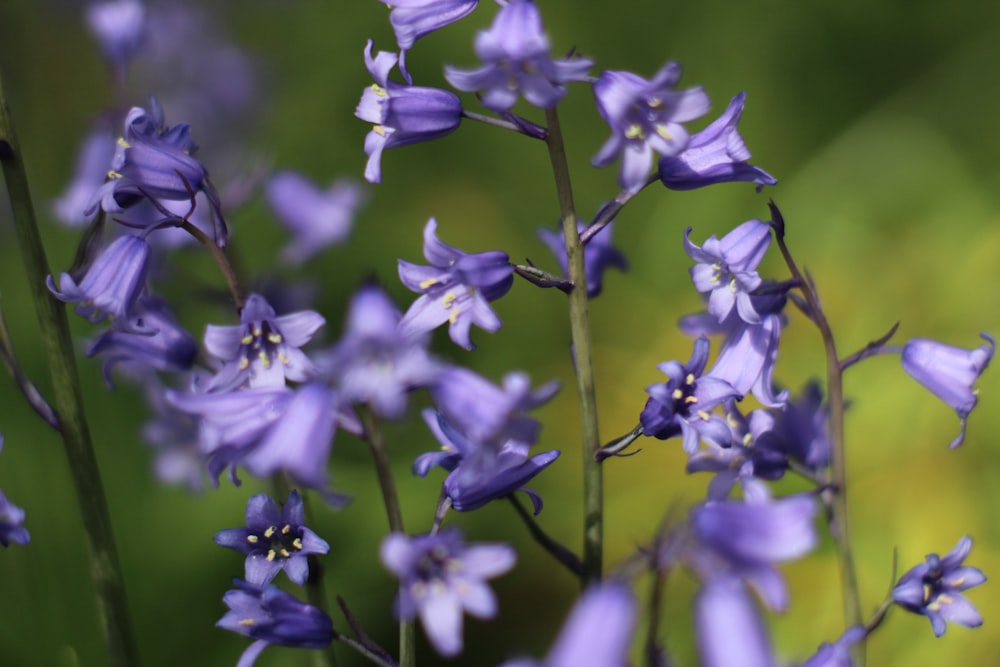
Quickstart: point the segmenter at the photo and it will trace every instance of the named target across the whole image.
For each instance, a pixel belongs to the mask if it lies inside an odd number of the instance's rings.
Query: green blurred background
[[[660,361],[689,357],[691,343],[676,331],[677,316],[699,308],[680,241],[686,226],[698,242],[750,218],[767,216],[766,198],[772,195],[784,211],[793,253],[814,275],[843,352],[851,353],[901,320],[898,342],[921,335],[972,348],[979,330],[1000,334],[1000,91],[1000,4],[917,1],[583,2],[539,1],[556,54],[575,47],[602,67],[650,75],[670,58],[685,65],[684,85],[704,85],[716,116],[738,90],[749,91],[741,130],[757,163],[781,181],[761,196],[743,183],[678,194],[651,187],[619,216],[614,238],[632,262],[628,274],[612,273],[592,310],[602,438],[609,439],[633,427]],[[890,587],[893,549],[904,570],[930,552],[947,552],[964,533],[976,539],[970,561],[991,576],[1000,571],[1000,443],[1000,378],[988,371],[963,449],[947,450],[959,426],[953,412],[902,374],[896,360],[885,356],[852,369],[846,378],[852,523],[865,610],[873,610]],[[104,388],[98,362],[80,358],[84,390],[146,665],[233,665],[248,641],[212,627],[225,610],[219,598],[242,569],[242,558],[211,543],[216,530],[241,525],[246,499],[267,488],[251,480],[195,495],[154,481],[151,454],[137,436],[145,408],[125,382],[115,393]],[[442,239],[470,252],[498,248],[554,269],[534,230],[557,221],[555,194],[542,144],[470,122],[444,140],[385,153],[382,178],[348,241],[293,274],[317,277],[327,342],[338,337],[347,298],[365,276],[377,275],[404,307],[412,297],[395,279],[396,258],[421,261],[421,225],[435,215]],[[209,136],[193,127],[205,164],[224,182],[226,160],[299,169],[325,184],[338,175],[361,176],[366,125],[352,116],[362,89],[371,83],[360,56],[367,37],[386,50],[395,47],[385,7],[374,0],[346,2],[246,0],[200,4],[217,15],[217,33],[246,49],[260,70],[241,135]],[[16,667],[103,664],[79,519],[58,440],[35,419],[9,381],[0,380],[0,488],[26,511],[32,543],[0,552],[0,664]],[[69,178],[78,140],[111,95],[103,65],[76,4],[67,1],[5,0],[0,5],[0,56],[54,272],[69,266],[78,233],[55,224],[46,212]],[[473,332],[479,350],[468,354],[435,333],[439,355],[498,379],[512,369],[525,369],[537,383],[559,377],[565,389],[538,413],[545,423],[540,449],[562,448],[563,457],[532,484],[546,500],[540,522],[555,537],[575,547],[580,541],[578,425],[563,295],[520,283],[495,306],[505,325],[497,335]],[[420,664],[495,665],[514,655],[543,656],[576,595],[576,582],[530,541],[506,502],[448,518],[475,540],[505,540],[518,546],[519,566],[494,582],[502,612],[492,623],[466,619],[466,655],[449,663],[424,649]],[[394,629],[386,620],[395,584],[376,562],[386,525],[367,451],[350,436],[338,436],[332,463],[335,487],[355,498],[346,511],[321,510],[317,530],[332,545],[327,561],[330,593],[343,595],[372,636],[394,650]],[[668,508],[702,498],[708,476],[686,477],[679,443],[655,441],[636,456],[606,463],[606,561],[612,566],[648,540]],[[955,627],[936,640],[926,619],[896,611],[869,642],[870,665],[991,664],[1000,645],[1000,600],[989,583],[969,595],[986,619],[978,631]],[[803,659],[842,631],[835,560],[826,540],[813,556],[786,568],[792,591],[792,612],[771,620],[779,653],[788,662]],[[615,194],[615,167],[595,171],[588,163],[607,135],[585,86],[575,86],[561,105],[579,211],[586,216]],[[5,312],[23,367],[45,387],[45,365],[6,206],[0,209],[0,288]],[[409,530],[428,529],[441,475],[411,478],[409,463],[435,445],[416,413],[420,395],[406,420],[387,429]],[[486,1],[471,17],[418,42],[408,61],[418,83],[442,86],[441,63],[473,66],[472,36],[492,21],[494,7]],[[270,273],[274,249],[285,239],[258,197],[232,217],[239,261],[255,277]],[[226,311],[189,296],[218,278],[203,257],[186,251],[176,257],[185,277],[161,288],[182,303],[189,328],[233,321]],[[782,340],[777,379],[793,389],[823,370],[818,335],[795,315]],[[662,633],[683,664],[694,665],[688,608],[692,582],[679,578],[671,588]],[[262,666],[309,664],[307,653],[275,647],[257,662]],[[140,104],[159,90],[139,83],[126,101]],[[178,87],[199,73],[179,70],[158,75]],[[73,316],[80,342],[96,328]],[[761,271],[787,275],[775,254]],[[340,665],[364,664],[343,649]],[[189,121],[166,107],[168,122]]]

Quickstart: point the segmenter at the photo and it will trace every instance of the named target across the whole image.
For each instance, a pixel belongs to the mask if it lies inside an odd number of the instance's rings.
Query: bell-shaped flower
[[[513,268],[506,253],[497,251],[470,254],[442,242],[436,235],[437,221],[432,217],[425,226],[423,252],[431,266],[417,265],[399,259],[398,269],[401,282],[409,289],[422,295],[412,305],[399,323],[399,330],[407,335],[420,334],[434,329],[445,322],[449,322],[449,335],[455,343],[467,349],[474,349],[469,336],[472,323],[487,331],[494,332],[500,328],[501,322],[488,303],[501,297],[511,288],[513,280]]]
[[[576,81],[587,81],[592,61],[578,57],[554,61],[549,54],[549,41],[544,32],[539,11],[535,4],[529,0],[511,0],[500,8],[490,28],[477,34],[474,49],[483,66],[468,71],[446,65],[445,77],[452,86],[461,91],[479,93],[482,104],[487,108],[498,113],[509,112],[522,94],[530,104],[543,109],[553,108],[566,93],[565,84]]]
[[[148,242],[139,236],[123,235],[116,239],[97,255],[79,284],[67,273],[61,273],[59,289],[56,289],[52,275],[47,277],[47,286],[51,293],[63,302],[76,304],[75,312],[94,323],[110,318],[117,329],[135,333],[149,335],[156,332],[142,323],[134,324],[132,320],[132,312],[145,287],[150,249]]]
[[[675,190],[690,190],[718,183],[740,181],[757,183],[758,191],[765,185],[773,185],[777,183],[775,178],[762,169],[747,163],[751,155],[738,131],[738,124],[744,107],[746,92],[741,92],[731,100],[725,112],[705,128],[691,136],[686,148],[677,155],[661,157],[659,164],[659,176],[662,183],[668,188]]]
[[[447,25],[457,21],[471,13],[478,4],[478,0],[380,0],[391,8],[389,19],[394,31],[400,51],[400,69],[407,81],[412,83],[405,67],[405,55],[418,39]]]
[[[328,189],[322,190],[306,177],[294,171],[286,170],[274,174],[267,183],[265,197],[269,206],[279,221],[293,236],[292,242],[281,251],[281,260],[294,264],[300,264],[326,248],[343,242],[349,233],[357,211],[365,202],[367,196],[360,184],[353,179],[343,178],[335,180]]]
[[[236,588],[225,593],[222,600],[230,610],[216,623],[217,627],[250,637],[256,641],[247,648],[240,658],[237,667],[251,667],[264,649],[272,645],[318,649],[327,647],[333,639],[332,621],[323,611],[311,605],[304,603],[273,585],[262,586],[235,579],[234,584]]]
[[[30,533],[23,525],[25,514],[24,510],[8,500],[6,496],[0,490],[0,544],[7,548],[12,541],[23,546],[30,541]],[[4,436],[0,436],[0,450],[2,450]]]
[[[961,445],[965,438],[967,418],[978,401],[978,391],[972,386],[988,366],[995,351],[995,339],[991,336],[982,332],[981,337],[988,342],[973,350],[969,350],[926,339],[911,339],[904,346],[901,357],[903,370],[957,412],[961,422],[960,434],[949,444],[952,449]]]
[[[804,662],[800,667],[853,667],[850,654],[850,650],[853,645],[866,638],[866,629],[862,626],[851,626],[833,643],[823,643],[814,655]]]
[[[463,611],[480,618],[493,618],[497,612],[496,598],[485,581],[507,571],[514,565],[516,558],[514,550],[506,544],[486,544],[466,545],[458,529],[450,529],[438,534],[410,537],[395,532],[386,537],[381,546],[381,559],[386,568],[400,579],[400,589],[394,605],[396,614],[400,619],[411,619],[418,616],[431,643],[442,656],[450,657],[459,654],[463,648],[462,619]]]
[[[830,442],[827,430],[828,409],[823,402],[822,391],[817,381],[810,381],[799,395],[788,400],[782,409],[754,411],[753,415],[761,422],[760,432],[756,437],[756,444],[762,449],[782,453],[815,471],[820,471],[828,465],[830,458]]]
[[[685,251],[697,264],[689,269],[693,284],[700,293],[708,295],[708,312],[716,317],[721,324],[734,307],[742,320],[750,324],[760,323],[760,315],[754,310],[751,293],[761,285],[762,280],[756,271],[771,241],[770,226],[756,219],[743,223],[720,239],[713,235],[700,247],[690,241],[691,227],[686,230],[684,239]]]
[[[207,325],[204,340],[208,353],[225,363],[205,391],[226,392],[242,386],[256,387],[283,386],[287,381],[304,382],[315,374],[317,368],[301,349],[325,323],[325,319],[318,313],[308,310],[278,316],[264,297],[252,293],[247,299],[240,314],[240,325]]]
[[[54,217],[65,225],[75,227],[84,225],[90,221],[97,210],[91,209],[89,214],[85,214],[94,195],[105,182],[109,166],[115,153],[114,139],[110,127],[94,127],[86,136],[79,147],[71,181],[66,186],[62,194],[52,202],[51,210]]]
[[[709,99],[700,86],[679,92],[674,89],[681,76],[680,66],[669,61],[650,81],[626,71],[603,71],[593,87],[598,110],[610,127],[612,134],[592,160],[594,166],[603,167],[620,158],[621,164],[618,179],[619,186],[630,192],[636,192],[645,185],[656,154],[667,156],[679,155],[689,144],[689,134],[682,124],[704,115],[709,109]]]
[[[777,667],[770,639],[761,614],[742,582],[734,578],[718,577],[706,582],[696,596],[694,619],[696,627],[697,645],[702,667]]]
[[[301,586],[305,585],[309,573],[308,556],[314,554],[326,554],[329,550],[329,545],[305,525],[304,509],[302,498],[296,490],[292,490],[284,506],[279,508],[278,503],[265,494],[254,495],[249,499],[246,509],[246,527],[221,530],[213,538],[217,544],[245,554],[246,579],[249,583],[262,586],[271,582],[282,569],[292,581]]]
[[[964,591],[984,583],[987,577],[977,568],[962,564],[972,548],[971,537],[963,536],[954,548],[942,557],[937,554],[928,554],[924,563],[918,564],[903,575],[892,592],[892,598],[897,604],[911,612],[925,615],[929,618],[935,635],[939,637],[945,632],[947,621],[971,628],[981,626],[983,619],[974,606],[962,595]]]
[[[395,54],[383,51],[372,57],[373,42],[369,39],[364,51],[366,65],[376,83],[365,90],[355,112],[355,116],[374,125],[365,140],[365,152],[368,158],[364,176],[369,182],[378,183],[381,179],[380,159],[384,149],[432,140],[449,134],[459,127],[462,116],[462,107],[459,98],[451,92],[434,88],[405,85],[389,80],[388,75],[399,59]]]
[[[611,245],[612,225],[610,223],[590,240],[584,248],[584,263],[587,292],[589,299],[599,295],[602,289],[604,271],[611,267],[625,271],[628,265],[624,254],[617,248]],[[560,264],[563,276],[568,276],[568,262],[562,229],[540,228],[538,232],[539,237],[556,257]],[[577,225],[578,232],[584,231],[586,224],[578,220]]]

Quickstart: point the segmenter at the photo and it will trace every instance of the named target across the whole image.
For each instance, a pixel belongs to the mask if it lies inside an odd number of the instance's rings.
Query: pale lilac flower
[[[570,58],[554,61],[549,54],[549,41],[543,30],[540,14],[535,4],[529,0],[512,0],[502,6],[489,29],[478,33],[475,40],[475,51],[484,66],[471,70],[462,70],[446,65],[445,77],[452,86],[461,91],[480,93],[482,105],[498,113],[509,112],[521,94],[532,105],[544,109],[553,108],[566,93],[565,84],[576,81],[586,81],[593,61],[582,58]]]
[[[97,126],[88,133],[79,147],[73,174],[62,195],[52,202],[52,212],[55,218],[67,226],[75,227],[84,225],[90,221],[96,211],[92,209],[90,214],[85,214],[94,195],[105,182],[115,151],[114,138],[109,128]]]
[[[905,344],[901,357],[903,370],[957,412],[961,422],[960,434],[949,444],[952,449],[961,445],[965,438],[967,418],[978,401],[978,391],[972,386],[988,366],[995,351],[995,342],[992,336],[982,332],[981,336],[987,343],[973,350],[969,350],[926,339],[912,339]]]
[[[97,39],[106,58],[114,67],[124,67],[136,52],[141,44],[145,26],[146,15],[144,5],[138,0],[106,0],[90,3],[86,8],[85,14],[88,27]]]
[[[480,618],[493,618],[497,612],[496,598],[485,581],[506,572],[514,565],[516,558],[514,550],[506,544],[478,544],[467,546],[458,529],[449,529],[439,534],[410,537],[394,532],[383,540],[380,553],[382,562],[400,581],[400,591],[394,606],[398,618],[411,619],[418,615],[430,642],[441,655],[449,657],[459,654],[463,648],[462,626],[463,611]]]
[[[630,192],[636,192],[645,185],[656,153],[665,156],[678,156],[689,144],[689,134],[682,124],[705,114],[709,108],[709,99],[700,87],[679,91],[673,90],[681,76],[680,66],[669,61],[649,81],[627,71],[603,71],[593,87],[599,113],[610,126],[612,134],[592,160],[593,166],[604,167],[620,157],[619,185]]]
[[[733,98],[724,113],[704,129],[691,136],[687,146],[682,152],[674,156],[665,156],[659,160],[659,178],[666,187],[675,190],[688,190],[718,183],[737,181],[747,181],[756,183],[759,192],[765,185],[773,185],[777,183],[776,179],[764,170],[747,163],[751,156],[737,128],[743,110],[746,94],[742,92]]]
[[[491,333],[500,329],[501,322],[488,303],[501,297],[512,287],[514,269],[506,252],[496,251],[470,254],[442,242],[436,235],[437,221],[433,217],[425,224],[423,251],[431,266],[418,265],[402,260],[397,261],[400,281],[409,289],[422,295],[410,307],[399,324],[400,331],[408,335],[418,334],[432,330],[445,322],[449,322],[449,335],[455,343],[467,349],[473,349],[469,334],[472,323]]]
[[[981,626],[983,619],[974,606],[965,597],[962,592],[986,582],[986,577],[978,568],[962,565],[973,544],[970,537],[963,536],[954,548],[942,557],[935,553],[928,554],[924,563],[918,564],[903,575],[892,592],[892,598],[899,605],[911,612],[925,615],[929,618],[935,635],[939,637],[946,631],[946,622],[951,622],[971,628]]]
[[[391,8],[389,19],[395,33],[400,52],[400,69],[407,81],[412,83],[405,66],[406,52],[412,48],[416,40],[451,23],[455,22],[471,13],[477,6],[479,0],[380,0]]]
[[[322,190],[302,174],[288,170],[275,173],[267,183],[264,197],[280,223],[293,234],[292,242],[281,251],[281,260],[294,264],[300,264],[328,247],[343,242],[351,230],[355,215],[368,197],[360,184],[353,179],[343,178],[335,180],[328,189]]]
[[[702,667],[776,667],[778,663],[774,656],[771,642],[759,610],[740,581],[729,577],[717,577],[706,582],[695,598],[695,621],[697,632],[697,645]]]
[[[611,245],[612,228],[613,224],[610,223],[592,238],[584,248],[584,261],[586,284],[588,297],[593,298],[601,294],[604,272],[609,268],[617,268],[623,271],[627,269],[627,261],[623,253],[617,248]],[[564,238],[561,228],[556,229],[540,228],[537,234],[558,260],[564,277],[568,276],[568,265]],[[586,223],[577,221],[577,231],[582,232],[587,227]]]

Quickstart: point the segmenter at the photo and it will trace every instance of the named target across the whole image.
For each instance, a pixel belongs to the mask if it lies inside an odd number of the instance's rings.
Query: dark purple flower
[[[527,493],[531,499],[537,516],[542,506],[540,496],[523,486],[560,456],[559,450],[544,452],[529,458],[529,444],[509,439],[498,448],[493,444],[481,444],[470,441],[432,409],[425,409],[422,414],[426,423],[441,445],[441,451],[421,455],[414,461],[413,472],[425,477],[432,466],[438,465],[449,471],[443,486],[453,508],[459,511],[472,511],[495,499],[509,495],[519,490]]]
[[[282,569],[292,581],[301,586],[305,584],[309,574],[308,556],[312,554],[326,554],[329,550],[329,545],[305,525],[303,502],[297,491],[292,489],[284,506],[280,510],[277,503],[266,494],[252,495],[246,507],[246,527],[222,530],[213,537],[214,541],[221,546],[236,550],[246,555],[246,579],[249,583],[260,586],[270,583]]]
[[[235,578],[234,583],[236,588],[225,593],[222,600],[230,609],[216,624],[216,626],[257,640],[242,654],[236,667],[251,667],[264,648],[273,645],[318,649],[328,646],[333,638],[332,622],[324,612],[314,606],[304,603],[273,585],[259,586]]]
[[[301,349],[325,323],[325,319],[315,311],[307,310],[279,316],[264,298],[257,294],[250,294],[247,299],[240,314],[240,325],[207,325],[204,340],[207,351],[225,364],[207,388],[209,392],[225,392],[245,385],[251,387],[284,386],[287,380],[301,382],[308,380],[317,369]]]
[[[646,390],[650,396],[640,416],[640,421],[645,435],[664,440],[682,434],[684,451],[691,455],[697,450],[699,439],[704,438],[719,443],[730,442],[730,430],[724,419],[708,412],[721,403],[732,398],[741,398],[740,393],[726,381],[702,375],[709,355],[709,340],[702,336],[695,341],[692,357],[685,365],[675,361],[665,362],[657,366],[668,378],[666,382],[650,385]]]
[[[832,644],[824,642],[813,656],[803,663],[800,667],[853,667],[850,655],[850,649],[852,645],[867,638],[864,626],[853,626],[845,631],[843,635]]]
[[[79,284],[66,272],[60,275],[60,288],[56,289],[51,274],[47,279],[47,287],[60,301],[78,304],[75,309],[78,314],[95,323],[109,317],[118,329],[140,334],[153,334],[154,330],[144,326],[134,326],[132,322],[132,312],[145,286],[150,248],[149,244],[140,236],[124,235],[116,239],[96,257]]]
[[[686,148],[680,154],[662,157],[659,162],[659,174],[661,182],[667,187],[674,190],[690,190],[718,183],[737,181],[747,181],[757,183],[759,191],[765,185],[773,185],[777,183],[776,179],[765,171],[747,163],[751,156],[737,128],[744,106],[746,94],[742,92],[732,98],[724,113],[704,129],[692,135]]]
[[[740,581],[729,577],[717,577],[705,583],[695,598],[695,622],[697,630],[697,644],[702,667],[776,667],[777,662],[774,656],[769,637],[759,610]]]
[[[295,264],[301,263],[330,246],[343,242],[350,232],[355,214],[367,198],[364,190],[358,182],[345,178],[335,180],[328,189],[322,190],[303,175],[290,170],[276,173],[268,180],[265,195],[268,204],[281,224],[293,234],[293,241],[282,250],[281,257],[284,261]]]
[[[146,331],[153,331],[152,335],[141,335],[113,329],[104,333],[94,341],[87,352],[87,356],[101,356],[104,360],[103,371],[107,385],[112,386],[110,377],[112,369],[119,364],[124,364],[127,373],[135,374],[150,370],[169,372],[180,372],[191,368],[198,352],[198,345],[194,337],[177,322],[165,301],[158,297],[147,294],[139,298],[131,314],[132,322],[130,328]]]
[[[457,21],[471,13],[477,6],[479,0],[379,0],[391,7],[390,18],[400,50],[400,68],[407,81],[412,83],[405,67],[405,59],[406,53],[418,39],[449,24]]]
[[[429,386],[437,379],[440,368],[425,350],[426,342],[423,338],[404,334],[399,330],[400,314],[384,291],[374,286],[365,286],[355,294],[350,304],[345,334],[333,349],[326,364],[328,373],[336,380],[342,397],[348,402],[368,404],[381,416],[393,419],[401,417],[405,411],[408,392],[416,388]]]
[[[973,384],[987,368],[995,351],[995,342],[992,336],[982,332],[981,336],[988,343],[972,350],[950,346],[933,340],[923,339],[912,339],[905,344],[901,357],[903,370],[956,411],[961,421],[960,433],[950,444],[951,449],[957,447],[964,441],[967,419],[978,400]]]
[[[942,557],[934,553],[927,555],[925,562],[917,565],[903,575],[892,592],[892,598],[899,605],[911,612],[925,615],[929,618],[935,635],[939,637],[946,631],[946,621],[972,628],[980,626],[983,620],[977,610],[965,597],[962,592],[986,582],[986,577],[978,568],[961,565],[972,548],[972,539],[964,535],[954,548]]]
[[[566,93],[565,83],[588,80],[588,72],[593,64],[590,60],[578,57],[554,61],[549,54],[549,41],[543,30],[540,14],[534,3],[529,0],[512,0],[502,6],[489,29],[478,33],[475,40],[475,51],[484,66],[471,70],[462,70],[449,66],[445,67],[445,79],[457,89],[468,92],[480,92],[483,106],[498,113],[509,112],[521,94],[532,105],[545,109],[553,108]]]
[[[627,269],[627,260],[620,250],[611,245],[612,225],[610,223],[592,238],[584,248],[584,261],[586,282],[588,297],[593,298],[601,293],[604,272],[612,266],[623,271]],[[568,276],[567,258],[563,234],[561,228],[555,230],[542,228],[538,230],[538,235],[559,261],[563,276]],[[577,221],[577,231],[582,232],[587,226],[584,222]]]
[[[467,547],[458,529],[450,529],[439,534],[410,537],[395,532],[386,537],[381,546],[381,559],[386,568],[400,579],[400,591],[394,605],[397,617],[410,620],[418,615],[430,642],[440,654],[449,657],[460,653],[463,645],[462,628],[462,611],[480,618],[493,618],[497,613],[496,597],[484,581],[501,574],[513,567],[516,557],[514,550],[506,544],[478,544]]]
[[[431,390],[432,396],[444,418],[469,440],[482,444],[492,443],[496,447],[509,440],[530,444],[535,442],[541,427],[538,421],[527,416],[525,412],[548,401],[559,388],[558,382],[553,381],[535,390],[531,389],[529,377],[525,373],[513,372],[505,375],[502,388],[471,371],[457,367],[450,367],[443,371]]]
[[[756,440],[758,447],[775,452],[781,452],[794,459],[801,462],[814,471],[819,471],[827,466],[830,458],[830,443],[826,428],[827,418],[827,409],[823,402],[822,391],[818,383],[814,381],[806,385],[800,395],[787,401],[781,410],[754,411],[754,415],[760,414],[759,420],[771,422],[761,425],[761,431]]]
[[[144,5],[138,0],[106,0],[91,3],[87,6],[85,14],[87,25],[98,41],[103,52],[109,63],[116,67],[124,67],[139,48],[144,32],[146,15]]]
[[[27,544],[30,540],[30,533],[23,525],[25,514],[23,509],[9,501],[0,490],[0,544],[7,548],[12,541],[21,545]],[[0,450],[2,450],[4,436],[0,435]]]
[[[469,254],[442,242],[436,235],[437,221],[432,217],[425,226],[423,252],[431,266],[416,265],[402,260],[397,261],[400,281],[411,290],[421,294],[404,315],[399,325],[400,331],[408,335],[431,331],[445,322],[449,322],[449,335],[455,343],[467,349],[473,349],[469,334],[472,323],[491,333],[500,329],[501,322],[488,303],[501,297],[511,288],[513,280],[513,268],[506,253],[498,251]]]
[[[373,42],[369,39],[364,51],[366,65],[376,83],[365,90],[355,112],[356,117],[375,124],[365,141],[365,153],[369,157],[365,171],[365,179],[376,184],[381,180],[380,160],[384,149],[432,140],[446,135],[458,128],[462,117],[462,107],[459,98],[451,92],[434,88],[403,85],[387,79],[389,72],[399,59],[396,55],[388,52],[380,52],[373,58],[371,54]]]
[[[690,241],[690,227],[686,230],[684,239],[685,251],[697,264],[689,269],[693,284],[700,293],[709,295],[707,309],[721,324],[735,307],[741,319],[750,324],[758,324],[761,316],[754,309],[751,293],[761,285],[762,280],[756,271],[771,241],[770,226],[755,219],[743,223],[720,239],[712,234],[701,248]]]
[[[598,110],[611,129],[612,134],[592,160],[593,165],[601,168],[621,157],[621,164],[618,179],[619,186],[630,192],[636,192],[645,184],[656,153],[665,156],[675,156],[682,152],[689,144],[689,134],[681,124],[704,115],[709,109],[709,99],[700,87],[679,91],[673,90],[681,76],[680,65],[670,61],[649,80],[625,71],[603,71],[593,87]]]
[[[506,662],[500,667],[580,667],[584,665],[592,665],[596,667],[626,667],[628,663],[628,648],[636,627],[636,599],[624,582],[613,579],[587,589],[581,596],[566,620],[554,645],[544,661],[522,659]]]
[[[83,140],[78,151],[72,179],[67,185],[62,195],[52,202],[52,212],[55,218],[66,225],[75,227],[84,225],[93,218],[94,210],[89,214],[85,214],[95,193],[105,182],[108,170],[115,152],[114,136],[109,128],[101,126],[91,130]]]

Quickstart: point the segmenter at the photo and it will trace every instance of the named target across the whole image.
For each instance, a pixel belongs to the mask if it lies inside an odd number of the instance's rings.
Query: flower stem
[[[601,465],[593,458],[600,445],[589,322],[589,305],[586,286],[583,246],[578,231],[571,184],[564,142],[556,108],[545,110],[548,133],[546,141],[558,195],[563,232],[567,255],[568,279],[574,286],[568,296],[571,334],[581,414],[583,477],[583,546],[584,584],[601,579],[603,566],[603,483]]]
[[[387,515],[390,531],[405,534],[400,504],[392,473],[391,465],[376,415],[368,406],[360,410],[365,432],[365,437],[371,449]],[[399,667],[413,667],[415,663],[415,629],[413,620],[400,620],[399,629]]]
[[[83,523],[91,574],[95,587],[99,620],[108,649],[108,664],[114,667],[134,667],[139,665],[138,649],[129,612],[124,582],[103,487],[83,407],[72,342],[65,310],[45,289],[45,280],[50,271],[37,226],[24,164],[16,138],[0,75],[0,159],[12,208],[17,236],[48,362],[52,385],[52,405],[61,426],[60,432]]]
[[[580,577],[584,576],[584,568],[578,557],[564,546],[553,539],[541,528],[515,495],[510,493],[507,497],[535,540],[558,561],[576,576]]]
[[[202,244],[210,253],[224,275],[231,297],[237,310],[241,310],[244,304],[244,297],[234,270],[228,258],[224,249],[219,247],[216,243],[196,226],[185,219],[180,226]]]
[[[768,203],[771,209],[776,240],[786,263],[794,279],[799,280],[799,287],[809,308],[812,320],[820,331],[826,354],[829,419],[828,423],[831,448],[831,466],[828,483],[832,486],[821,495],[827,506],[830,518],[830,529],[836,548],[840,565],[845,622],[847,627],[863,624],[858,583],[853,558],[848,521],[846,454],[844,432],[844,402],[842,378],[842,369],[833,334],[813,285],[798,268],[784,240],[784,221],[776,205],[772,201]],[[865,667],[865,648],[863,642],[858,642],[851,647],[852,663],[855,667]]]

